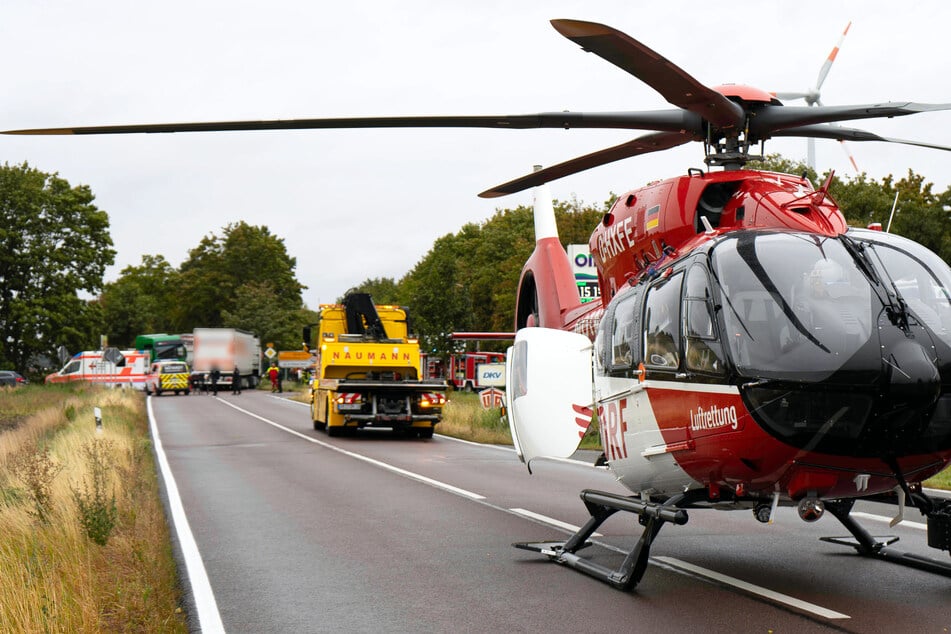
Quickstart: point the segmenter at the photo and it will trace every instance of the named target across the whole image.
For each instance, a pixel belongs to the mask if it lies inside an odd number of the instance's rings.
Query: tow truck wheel
[[[338,437],[342,435],[344,428],[337,426],[333,426],[326,424],[325,426],[327,435],[331,437]]]
[[[325,430],[327,423],[317,420],[316,413],[316,403],[312,402],[310,407],[314,430],[317,431]]]
[[[418,432],[418,436],[422,439],[432,439],[434,434],[434,426],[426,429],[420,429]]]
[[[156,385],[155,393],[156,397],[161,396],[162,392],[161,388],[157,386]]]

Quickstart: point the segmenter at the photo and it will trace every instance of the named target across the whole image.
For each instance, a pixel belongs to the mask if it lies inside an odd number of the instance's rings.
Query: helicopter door
[[[694,264],[688,271],[685,283],[683,308],[686,369],[690,372],[723,376],[726,369],[723,352],[714,315],[715,311],[705,267],[700,264]]]
[[[592,381],[592,343],[586,336],[560,330],[535,327],[518,330],[514,346],[509,348],[506,366],[507,405],[511,432],[518,455],[531,471],[531,461],[538,457],[568,457],[574,452],[591,421]]]

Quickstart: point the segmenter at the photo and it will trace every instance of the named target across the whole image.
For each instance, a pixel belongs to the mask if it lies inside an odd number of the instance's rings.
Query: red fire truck
[[[458,390],[471,391],[480,387],[478,380],[477,369],[480,364],[505,362],[505,354],[500,352],[468,352],[453,354],[449,360],[449,367],[446,379]]]

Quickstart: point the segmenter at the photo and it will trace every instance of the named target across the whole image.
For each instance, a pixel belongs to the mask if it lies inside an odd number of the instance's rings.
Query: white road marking
[[[828,619],[851,619],[848,615],[777,592],[710,570],[670,557],[656,556],[650,560],[666,565],[676,570],[684,571],[728,585],[735,587],[749,593]]]
[[[850,619],[850,616],[774,591],[710,570],[673,558],[661,556],[649,558],[651,563],[678,573],[688,573],[722,583],[781,604],[793,607],[829,619]],[[509,512],[575,533],[580,528],[569,523],[520,508],[509,508]],[[627,555],[627,551],[616,547],[598,542],[609,549]],[[600,533],[594,533],[592,537],[601,537]]]
[[[515,453],[514,447],[503,446],[490,444],[479,443],[441,434],[435,434],[441,438],[456,442],[484,448],[491,448],[511,453]],[[569,458],[545,457],[538,457],[541,459],[584,466],[593,467],[591,463]],[[279,397],[272,396],[270,397],[285,402],[295,403],[301,405],[309,407],[307,403]],[[594,467],[599,469],[601,467]]]
[[[885,516],[863,512],[853,511],[850,515],[855,518],[862,518],[886,523],[890,523],[893,518]],[[903,520],[897,525],[900,526],[921,530],[927,530],[927,524],[919,522],[915,522],[907,520]]]
[[[369,457],[364,455],[349,451],[294,430],[244,409],[227,400],[218,399],[224,404],[274,427],[312,443],[398,474],[473,500],[484,500],[485,496],[447,484]]]
[[[152,398],[150,395],[147,399],[147,409],[152,439],[161,473],[166,487],[171,515],[180,546],[197,611],[200,632],[216,633],[225,631],[210,582],[195,540],[190,528],[178,490],[176,482],[170,468],[159,434],[151,402]]]
[[[848,615],[710,570],[670,557],[656,556],[649,559],[651,563],[680,574],[689,574],[730,586],[759,597],[828,619],[851,619]],[[338,452],[412,478],[475,500],[484,501],[485,497],[446,484],[340,448],[303,434],[238,407],[227,401],[222,401],[227,405],[282,430],[309,441]],[[574,533],[578,531],[579,527],[563,521],[520,508],[509,508],[508,512]],[[493,446],[440,435],[443,438],[480,447],[494,447],[501,450],[514,452],[514,448]],[[890,518],[863,513],[853,512],[853,516],[890,521]],[[571,459],[557,459],[560,461],[587,466],[593,466],[588,463]],[[627,552],[607,544],[599,543],[600,545],[623,554]],[[905,521],[904,524],[917,528],[916,523]],[[593,537],[602,537],[600,533],[594,533]],[[493,508],[503,509],[490,504]]]
[[[574,533],[579,531],[580,527],[578,526],[521,508],[510,508],[509,511],[518,515],[560,528]],[[604,535],[596,532],[591,535],[594,537],[600,537]]]

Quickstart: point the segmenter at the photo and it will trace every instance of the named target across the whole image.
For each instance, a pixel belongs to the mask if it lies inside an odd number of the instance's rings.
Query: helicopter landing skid
[[[888,547],[900,539],[896,536],[873,536],[853,519],[850,514],[855,500],[844,500],[839,502],[826,504],[826,508],[834,516],[852,533],[852,537],[821,537],[821,541],[854,547],[861,556],[877,558],[922,570],[951,577],[951,563],[938,560],[902,551]]]
[[[566,541],[526,542],[512,544],[516,548],[542,553],[554,561],[568,566],[608,583],[618,589],[626,591],[633,589],[642,578],[647,566],[651,544],[665,522],[681,525],[687,523],[688,517],[686,510],[676,507],[684,496],[673,496],[664,505],[594,490],[583,490],[580,496],[592,516],[587,523]],[[578,551],[592,544],[588,539],[600,525],[617,511],[635,513],[644,529],[633,549],[628,553],[620,567],[615,570],[577,555]]]

